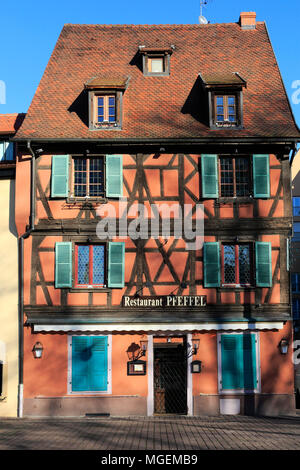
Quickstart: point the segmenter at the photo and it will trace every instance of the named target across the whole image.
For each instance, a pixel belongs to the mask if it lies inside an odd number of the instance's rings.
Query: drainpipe
[[[32,156],[31,163],[31,187],[30,210],[30,218],[29,220],[30,224],[25,233],[20,236],[18,240],[18,253],[19,269],[18,273],[19,293],[19,365],[19,374],[18,397],[18,417],[23,418],[23,373],[24,353],[23,349],[24,347],[24,332],[23,328],[24,316],[24,286],[23,282],[24,258],[24,239],[28,238],[34,230],[35,212],[35,171],[36,155],[32,149],[29,140],[27,143],[27,147]]]

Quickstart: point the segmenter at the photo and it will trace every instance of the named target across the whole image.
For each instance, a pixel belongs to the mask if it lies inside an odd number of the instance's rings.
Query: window
[[[71,203],[75,199],[83,199],[90,198],[94,199],[105,198],[120,198],[123,194],[123,159],[122,155],[99,155],[86,157],[82,155],[78,156],[60,155],[53,155],[52,160],[51,189],[51,198],[69,198]]]
[[[125,242],[119,242],[100,243],[78,242],[74,244],[70,241],[64,242],[56,242],[55,247],[55,288],[102,288],[106,286],[110,288],[123,288],[125,283],[124,279],[125,275]]]
[[[105,245],[98,244],[100,245],[75,244],[75,287],[105,287],[106,279]]]
[[[253,271],[252,254],[252,244],[225,244],[225,242],[222,246],[222,259],[223,277],[222,279],[223,285],[239,285],[244,286],[251,285],[253,276],[252,275]]]
[[[69,336],[69,348],[70,352],[69,357],[69,385],[68,389],[69,393],[111,393],[111,336]]]
[[[250,163],[249,158],[245,157],[220,157],[220,197],[245,197],[250,195],[251,177],[250,168]]]
[[[93,158],[73,158],[73,166],[74,182],[73,193],[75,197],[105,197],[104,184],[104,157],[95,157]]]
[[[201,154],[201,175],[202,197],[210,199],[217,199],[220,197],[251,197],[264,199],[268,199],[270,195],[269,155],[265,154],[255,154],[251,156],[233,156],[209,154]]]
[[[89,91],[89,130],[120,130],[122,126],[122,101],[124,90],[110,89],[111,90],[99,91]]]
[[[153,74],[158,73],[163,73],[164,71],[164,61],[163,57],[149,57],[148,60],[148,72]]]
[[[12,142],[4,141],[0,141],[0,162],[13,162],[15,159],[14,145]]]
[[[236,390],[243,393],[248,392],[258,391],[259,387],[258,362],[257,334],[253,333],[242,333],[240,334],[223,334],[219,335],[218,348],[219,376],[219,391],[224,393]]]
[[[292,273],[291,277],[292,283],[292,292],[295,293],[300,293],[300,274],[298,273]]]
[[[95,108],[96,113],[94,122],[95,126],[100,125],[105,122],[110,123],[116,123],[116,99],[115,95],[99,95],[101,96],[96,95],[96,110]]]
[[[232,128],[241,127],[243,122],[242,97],[242,91],[238,90],[228,91],[209,90],[210,116],[210,127],[215,128]]]
[[[234,287],[246,287],[254,284],[254,280],[257,287],[268,287],[272,286],[272,248],[270,242],[260,242],[255,242],[243,243],[227,242],[205,242],[203,245],[203,281],[204,287],[219,287],[223,286]]]
[[[293,215],[296,216],[300,216],[300,197],[293,197]]]
[[[236,123],[236,97],[233,95],[215,95],[215,109],[216,123],[223,123],[227,121],[231,123]]]
[[[170,58],[176,46],[172,46],[169,48],[150,48],[143,46],[139,46],[139,50],[142,57],[143,74],[146,76],[168,76],[170,73]]]
[[[293,319],[296,320],[300,320],[300,299],[293,299],[292,302],[292,309]]]

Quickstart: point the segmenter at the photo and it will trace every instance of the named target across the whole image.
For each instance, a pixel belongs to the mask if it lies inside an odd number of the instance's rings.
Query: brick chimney
[[[242,12],[240,15],[240,25],[242,29],[255,29],[256,27],[256,13],[254,12]]]

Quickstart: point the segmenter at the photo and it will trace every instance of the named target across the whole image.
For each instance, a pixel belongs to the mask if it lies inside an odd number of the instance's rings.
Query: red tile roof
[[[14,113],[10,114],[0,114],[0,134],[15,134],[15,133],[19,128],[23,121],[25,117],[25,114],[21,113]]]
[[[66,139],[175,139],[208,137],[212,139],[216,137],[299,137],[299,131],[295,123],[264,22],[257,22],[255,30],[242,30],[239,23],[198,25],[78,25],[68,24],[64,26],[21,128],[17,134],[17,138]],[[215,73],[227,76],[236,71],[248,84],[243,91],[244,103],[244,129],[211,130],[200,116],[206,105],[206,97],[199,98],[199,73],[204,76]],[[129,85],[124,94],[122,130],[89,130],[83,111],[87,106],[87,98],[84,94],[84,84],[92,77],[104,78],[108,76],[130,77]],[[176,46],[170,58],[170,75],[161,77],[145,77],[139,64],[139,48],[142,44],[149,49]]]

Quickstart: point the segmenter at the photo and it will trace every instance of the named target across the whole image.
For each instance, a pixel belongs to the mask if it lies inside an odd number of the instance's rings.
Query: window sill
[[[102,293],[110,293],[111,291],[111,289],[106,287],[100,288],[102,287],[73,287],[68,289],[68,291],[71,293],[95,293],[93,292]]]
[[[69,204],[82,204],[82,205],[90,203],[107,203],[108,201],[106,197],[98,196],[100,197],[73,197],[71,196],[67,198],[66,201]]]
[[[256,288],[256,287],[252,285],[246,286],[238,285],[239,284],[235,285],[223,285],[218,288],[220,292],[221,291],[230,291],[228,290],[235,291],[240,291],[251,290],[255,290]]]
[[[116,124],[111,125],[107,124],[106,125],[96,126],[93,125],[89,127],[89,130],[94,131],[101,131],[105,130],[108,131],[112,131],[116,130],[118,131],[122,130],[120,124]]]
[[[232,130],[230,129],[237,130],[241,130],[245,128],[242,125],[236,124],[233,125],[231,124],[224,126],[219,126],[215,124],[211,124],[210,127],[210,129],[215,130]]]
[[[253,196],[237,196],[233,197],[220,197],[216,200],[215,201],[215,205],[222,204],[228,204],[237,202],[242,203],[252,203],[254,199]]]

